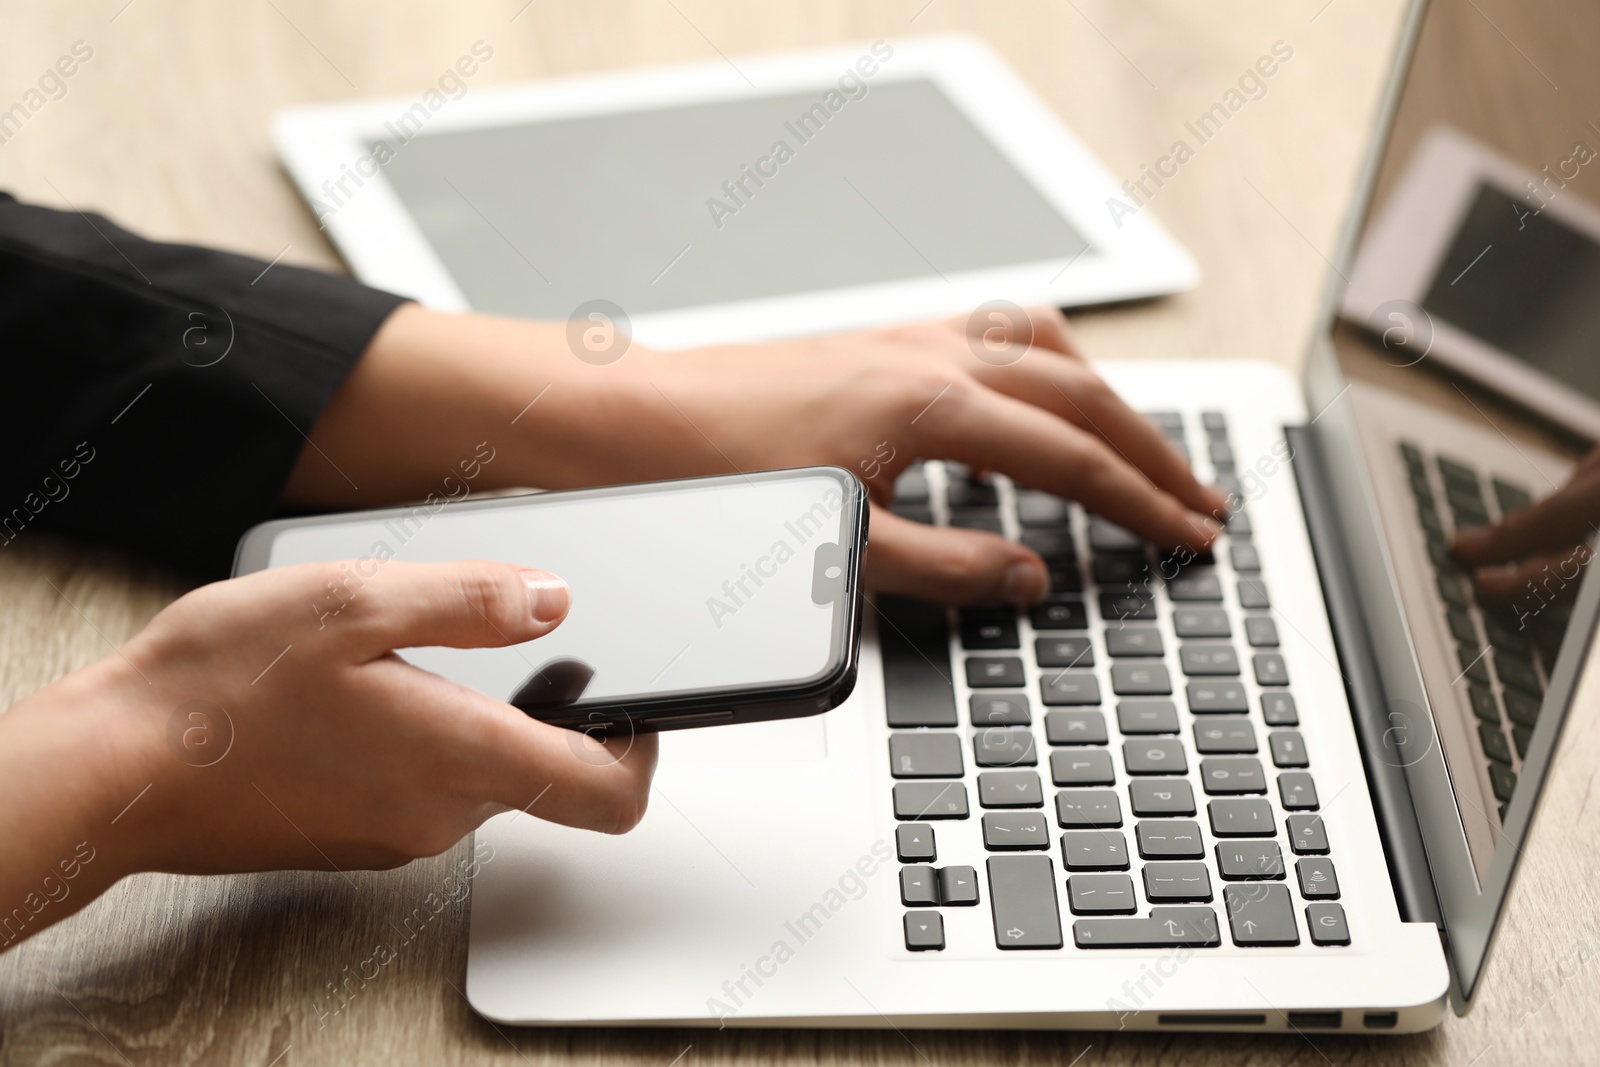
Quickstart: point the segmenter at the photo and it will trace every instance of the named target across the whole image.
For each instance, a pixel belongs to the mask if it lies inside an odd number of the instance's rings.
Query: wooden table
[[[1206,282],[1191,295],[1079,317],[1078,334],[1095,357],[1253,357],[1297,363],[1309,331],[1399,23],[1401,0],[1211,0],[989,0],[477,0],[447,4],[249,0],[223,5],[169,0],[95,0],[79,6],[0,0],[0,96],[7,101],[81,39],[94,49],[62,99],[48,104],[0,152],[0,187],[39,202],[99,209],[148,235],[216,244],[283,261],[338,268],[338,261],[277,167],[265,133],[269,113],[284,104],[421,91],[480,38],[495,50],[473,84],[962,28],[986,37],[1120,175],[1134,176],[1279,39],[1295,49],[1260,100],[1253,101],[1156,196],[1151,208],[1201,260]],[[1398,1039],[1010,1033],[504,1030],[474,1016],[463,996],[467,903],[454,904],[340,1015],[319,1022],[312,1006],[451,865],[456,853],[390,873],[343,878],[304,873],[202,879],[150,876],[129,879],[85,912],[0,958],[0,1059],[7,1063],[550,1063],[936,1063],[1331,1062],[1579,1062],[1597,1055],[1600,930],[1595,924],[1600,810],[1588,806],[1600,749],[1592,681],[1570,722],[1475,1011],[1427,1035]],[[170,577],[124,560],[55,545],[36,537],[0,553],[0,706],[100,656],[137,630],[180,590]]]

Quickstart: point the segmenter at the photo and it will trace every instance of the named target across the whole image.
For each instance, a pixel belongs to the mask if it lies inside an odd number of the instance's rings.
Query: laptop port
[[[1265,1024],[1267,1017],[1263,1014],[1241,1013],[1160,1013],[1158,1017],[1158,1024],[1164,1025],[1190,1027],[1195,1026],[1260,1026]]]
[[[1386,1012],[1368,1012],[1364,1014],[1363,1025],[1369,1029],[1392,1029],[1396,1027],[1398,1022],[1398,1013],[1393,1011]]]
[[[1298,1029],[1339,1029],[1342,1024],[1342,1013],[1338,1011],[1289,1011],[1287,1015],[1288,1026]]]

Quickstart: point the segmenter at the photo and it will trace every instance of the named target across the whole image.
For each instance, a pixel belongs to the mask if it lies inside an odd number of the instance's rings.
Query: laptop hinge
[[[1349,701],[1388,864],[1402,918],[1409,922],[1427,922],[1442,927],[1442,919],[1409,787],[1395,747],[1385,740],[1391,726],[1376,661],[1362,617],[1354,576],[1335,515],[1329,480],[1312,431],[1302,427],[1285,427],[1293,465]]]

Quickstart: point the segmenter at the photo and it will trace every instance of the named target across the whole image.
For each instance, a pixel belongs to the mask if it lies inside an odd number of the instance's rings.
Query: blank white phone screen
[[[416,562],[492,559],[542,568],[565,578],[572,591],[572,609],[563,624],[543,638],[502,649],[417,648],[402,653],[413,664],[506,700],[539,668],[555,659],[578,658],[594,672],[578,706],[654,699],[676,693],[805,682],[826,673],[838,648],[836,612],[847,610],[841,603],[816,604],[811,596],[817,547],[840,543],[855,508],[843,479],[809,474],[781,477],[760,475],[683,488],[605,491],[585,498],[555,497],[518,507],[416,509],[396,517],[287,528],[273,540],[268,566],[350,559],[345,581],[307,607],[328,629],[341,625],[342,604],[354,604],[391,559]]]

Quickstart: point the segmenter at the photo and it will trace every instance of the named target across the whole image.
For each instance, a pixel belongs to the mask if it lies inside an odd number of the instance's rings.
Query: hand
[[[1453,549],[1458,560],[1474,568],[1475,585],[1483,599],[1504,604],[1531,590],[1539,603],[1574,597],[1582,570],[1592,555],[1590,540],[1600,519],[1600,447],[1586,455],[1573,471],[1565,486],[1532,506],[1508,514],[1496,526],[1470,528],[1457,532]]]
[[[1031,602],[1046,593],[1046,570],[1034,552],[989,533],[914,524],[886,509],[895,476],[917,458],[948,458],[1009,475],[1020,484],[1069,497],[1162,545],[1203,548],[1215,537],[1226,500],[1201,484],[1153,425],[1127,407],[1080,358],[1061,315],[1052,309],[1030,311],[1028,321],[1002,325],[986,341],[1003,347],[999,361],[978,358],[984,342],[967,337],[965,320],[906,326],[819,339],[663,353],[632,347],[616,362],[597,367],[574,356],[559,326],[405,309],[395,312],[313,432],[312,441],[363,489],[357,494],[320,454],[306,450],[286,498],[299,505],[342,506],[420,496],[482,439],[514,442],[477,486],[530,485],[552,488],[828,463],[854,470],[868,484],[875,505],[866,575],[874,588],[958,603]]]
[[[10,828],[0,847],[0,902],[33,885],[81,839],[98,855],[86,869],[106,886],[124,874],[147,870],[211,873],[276,869],[385,868],[444,851],[491,815],[508,810],[613,834],[634,827],[644,812],[657,753],[653,735],[612,741],[626,751],[611,753],[584,736],[535,721],[509,705],[403,662],[392,650],[416,646],[499,647],[540,637],[561,623],[570,603],[566,585],[545,572],[498,563],[418,564],[366,561],[361,564],[312,564],[267,571],[201,588],[174,602],[117,653],[28,697],[0,720],[0,824]]]

